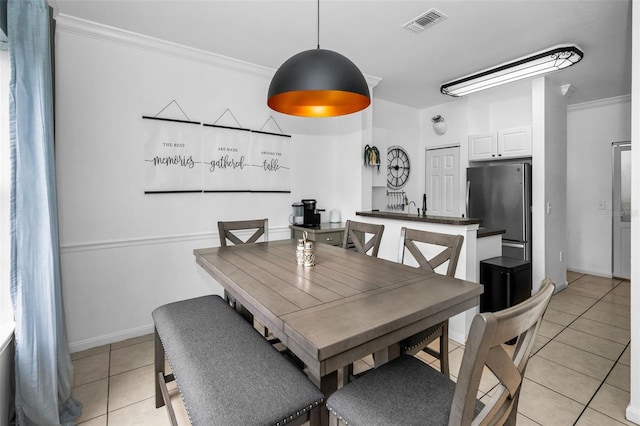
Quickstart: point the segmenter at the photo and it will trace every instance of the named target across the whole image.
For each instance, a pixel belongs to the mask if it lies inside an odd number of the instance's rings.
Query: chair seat
[[[381,425],[447,425],[456,384],[439,372],[413,356],[404,355],[374,370],[332,394],[327,401],[327,406],[335,416],[337,412],[341,420],[349,425],[365,425],[370,426]],[[476,415],[485,406],[477,400],[475,409]]]

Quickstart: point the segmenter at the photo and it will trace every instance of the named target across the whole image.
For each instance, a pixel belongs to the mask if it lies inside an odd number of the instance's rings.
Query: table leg
[[[374,365],[376,368],[400,356],[400,345],[396,343],[388,347],[375,352],[373,355],[374,361]]]

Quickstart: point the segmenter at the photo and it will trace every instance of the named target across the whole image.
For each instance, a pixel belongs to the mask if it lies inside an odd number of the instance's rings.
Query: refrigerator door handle
[[[514,243],[506,242],[504,239],[502,242],[502,246],[506,247],[515,248],[523,248],[525,247],[525,243]]]
[[[466,217],[469,218],[470,218],[470,185],[471,183],[468,179],[466,186]]]
[[[522,221],[523,239],[526,240],[529,238],[528,227],[528,221],[527,219],[530,212],[525,211],[528,207],[527,196],[528,198],[528,191],[526,188],[528,184],[527,181],[528,180],[526,171],[525,170],[525,166],[523,166],[522,171],[522,192],[521,190],[522,196],[522,205],[523,209],[522,216]]]

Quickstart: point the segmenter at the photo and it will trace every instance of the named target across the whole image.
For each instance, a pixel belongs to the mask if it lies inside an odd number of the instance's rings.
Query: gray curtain
[[[12,74],[10,86],[10,136],[12,168],[11,232],[12,240],[11,295],[15,313],[15,352],[16,416],[18,425],[45,425],[74,424],[73,420],[81,414],[81,406],[72,398],[73,368],[69,354],[61,294],[56,189],[54,161],[52,73],[49,8],[45,0],[9,0],[7,7],[8,42]]]

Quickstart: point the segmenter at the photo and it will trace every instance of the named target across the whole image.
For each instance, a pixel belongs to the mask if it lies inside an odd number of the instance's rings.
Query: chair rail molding
[[[99,250],[115,249],[126,247],[143,246],[163,244],[171,244],[190,241],[215,240],[214,246],[219,246],[219,232],[203,232],[201,233],[194,233],[171,235],[142,237],[75,243],[64,243],[60,245],[60,250],[61,254]],[[277,227],[269,228],[269,232],[270,238],[274,240],[290,238],[290,229],[286,225]],[[250,236],[250,231],[239,232],[237,233],[243,237],[245,233]]]

